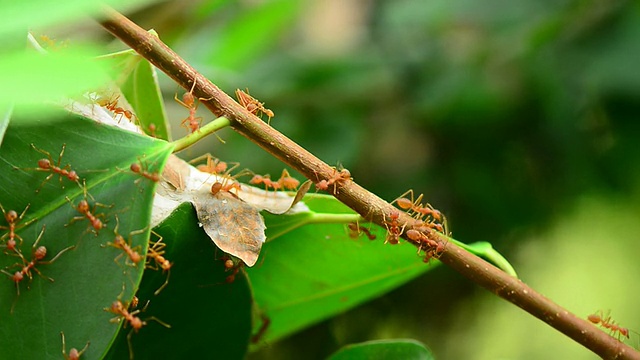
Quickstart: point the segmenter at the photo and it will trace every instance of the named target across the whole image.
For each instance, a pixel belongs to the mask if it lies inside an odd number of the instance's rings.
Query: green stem
[[[306,224],[311,224],[334,223],[340,223],[363,222],[369,222],[357,214],[341,214],[319,213],[313,213],[313,215],[306,220]]]
[[[216,131],[231,125],[230,121],[225,117],[220,117],[202,127],[198,130],[184,137],[173,142],[175,146],[173,153],[175,153],[183,150],[194,144],[210,134],[214,134]]]

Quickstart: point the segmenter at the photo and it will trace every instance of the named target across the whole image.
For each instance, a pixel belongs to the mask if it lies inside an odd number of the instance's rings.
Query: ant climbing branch
[[[232,128],[280,160],[316,183],[333,181],[335,197],[367,219],[383,226],[389,226],[388,215],[399,211],[388,203],[352,181],[335,181],[336,170],[277,131],[235,101],[198,72],[156,37],[151,35],[118,12],[106,7],[101,25],[124,42],[186,89],[191,89],[194,96],[208,100],[202,102],[214,115],[228,119]],[[603,358],[630,359],[640,359],[640,353],[605,333],[588,321],[578,317],[541,295],[519,280],[507,274],[480,258],[457,246],[446,246],[438,256],[441,261],[471,280],[535,316],[565,334]],[[412,230],[418,220],[403,212],[398,213],[397,226]],[[408,234],[400,230],[398,235],[406,239]],[[202,137],[207,134],[202,127],[199,132]],[[442,241],[448,241],[446,236],[438,235]],[[182,149],[188,145],[180,144],[177,148]]]

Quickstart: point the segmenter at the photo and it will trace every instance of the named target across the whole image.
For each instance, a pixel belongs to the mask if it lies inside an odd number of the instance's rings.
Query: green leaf
[[[66,98],[71,94],[79,95],[88,89],[98,87],[107,81],[106,73],[100,63],[93,61],[91,52],[86,49],[51,53],[46,55],[33,52],[17,52],[6,54],[0,57],[0,83],[12,85],[0,88],[0,106],[4,107],[11,104],[22,105],[28,105],[31,111],[42,111],[43,117],[48,110],[42,103],[57,101]],[[23,111],[28,108],[23,107]]]
[[[160,139],[169,140],[169,127],[156,69],[151,63],[132,50],[126,50],[101,56],[98,58],[106,61],[109,68],[113,70],[112,77],[115,84],[131,106],[136,116],[138,123],[147,134]],[[154,30],[149,32],[157,36]]]
[[[116,298],[126,302],[131,299],[141,278],[144,265],[127,265],[121,249],[105,245],[115,240],[114,229],[118,223],[118,233],[128,240],[131,231],[147,229],[142,234],[131,236],[133,248],[141,254],[145,253],[148,242],[148,227],[155,183],[129,171],[129,164],[141,161],[148,172],[160,172],[172,148],[171,144],[66,114],[50,113],[49,116],[61,116],[53,123],[49,118],[26,123],[14,122],[8,128],[0,150],[0,185],[3,209],[21,212],[29,205],[23,219],[19,221],[17,234],[25,240],[20,248],[27,262],[32,259],[32,244],[43,230],[39,245],[48,247],[45,262],[67,247],[74,246],[51,264],[35,264],[42,277],[32,268],[32,281],[27,276],[18,284],[21,296],[17,296],[16,284],[7,274],[0,274],[0,333],[8,335],[0,337],[3,358],[61,358],[61,330],[65,333],[68,350],[72,347],[81,348],[90,340],[91,344],[82,359],[98,358],[107,350],[119,327],[109,321],[114,315],[104,311]],[[105,225],[94,235],[88,220],[77,211],[77,205],[85,196],[81,185],[55,174],[42,185],[49,172],[36,170],[39,159],[48,157],[41,152],[50,153],[52,163],[75,170],[86,185],[91,213]],[[0,254],[0,268],[11,274],[22,269],[23,261],[9,250]],[[65,152],[59,162],[59,154],[65,144]],[[4,244],[10,235],[2,235]],[[45,276],[56,280],[51,283]],[[113,261],[120,255],[119,263]],[[0,224],[6,228],[4,219]],[[35,150],[31,144],[42,151]]]
[[[143,59],[137,63],[134,69],[126,80],[121,89],[127,100],[131,105],[142,129],[148,134],[160,139],[170,140],[168,123],[163,100],[158,80],[156,68],[150,64],[147,60]]]
[[[121,6],[125,5],[130,6],[143,4],[149,2],[149,0],[116,0],[104,1],[78,0],[61,0],[53,2],[46,0],[30,0],[28,1],[6,1],[0,2],[0,12],[3,16],[3,20],[0,26],[0,36],[4,36],[15,33],[34,26],[43,27],[49,26],[64,21],[82,19],[91,14],[97,14],[101,11],[103,2],[113,6]]]
[[[384,243],[387,230],[374,225],[370,229],[378,238],[374,242],[365,237],[350,238],[344,224],[314,224],[296,228],[295,221],[307,222],[310,215],[299,214],[292,217],[285,215],[276,217],[265,214],[268,234],[283,233],[282,222],[295,229],[264,245],[257,266],[247,269],[258,306],[272,322],[263,337],[266,342],[274,341],[341,312],[345,311],[401,285],[434,267],[425,263],[417,256],[415,247],[403,243],[394,246]],[[335,214],[354,214],[351,210],[331,196],[311,194],[305,197],[305,203],[315,212]]]
[[[370,341],[346,346],[328,358],[330,360],[354,360],[358,359],[381,360],[393,360],[397,359],[410,360],[430,360],[435,358],[429,349],[424,345],[417,341],[409,339],[400,339],[396,340],[384,340]]]
[[[233,69],[243,68],[271,46],[276,43],[278,34],[284,30],[288,24],[292,22],[299,7],[299,2],[288,0],[280,0],[278,1],[265,2],[257,6],[247,8],[238,16],[234,20],[232,24],[226,27],[212,47],[210,52],[211,56],[210,62],[218,66]]]
[[[154,293],[165,283],[167,273],[150,269],[146,271],[138,293],[142,306],[146,300],[150,300],[147,311],[139,316],[145,320],[147,312],[172,326],[169,330],[152,321],[137,333],[132,333],[132,343],[136,359],[183,358],[201,358],[205,353],[218,358],[235,359],[243,358],[247,351],[251,329],[251,312],[252,302],[250,289],[245,275],[240,271],[232,283],[224,282],[229,273],[225,272],[224,262],[218,259],[222,254],[197,224],[197,218],[191,204],[185,202],[173,214],[154,230],[163,237],[162,242],[166,244],[164,256],[172,261],[168,285],[155,297]],[[128,358],[128,345],[126,337],[131,331],[126,328],[120,335],[116,344],[108,358],[117,359]]]

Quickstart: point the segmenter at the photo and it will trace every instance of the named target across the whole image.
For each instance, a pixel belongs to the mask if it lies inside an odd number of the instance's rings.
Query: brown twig
[[[102,24],[105,28],[144,57],[186,89],[191,89],[195,79],[194,95],[200,98],[211,99],[203,102],[216,116],[224,116],[229,119],[234,129],[260,146],[268,152],[313,181],[328,180],[335,174],[335,169],[322,161],[274,129],[252,114],[200,74],[156,37],[150,34],[113,9],[105,8]],[[519,280],[508,275],[482,259],[456,246],[447,246],[439,258],[442,262],[488,290],[520,307],[575,340],[603,358],[610,359],[640,359],[640,353],[597,328],[586,320],[578,317],[538,293]],[[334,196],[367,219],[383,226],[390,213],[398,210],[391,205],[352,181],[338,181]],[[399,222],[410,228],[416,220],[401,212]]]

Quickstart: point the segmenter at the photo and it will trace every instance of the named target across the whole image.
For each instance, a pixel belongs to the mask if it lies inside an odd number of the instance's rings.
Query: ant
[[[221,174],[226,174],[230,172],[234,169],[239,166],[239,163],[235,163],[235,165],[228,170],[228,164],[212,156],[211,154],[207,153],[192,160],[188,163],[194,163],[206,158],[206,164],[201,164],[196,166],[197,169],[204,172],[216,175]]]
[[[71,348],[68,355],[66,352],[66,348],[65,337],[64,332],[61,331],[62,345],[62,353],[65,360],[79,360],[80,356],[86,351],[90,344],[89,340],[83,349],[79,351],[75,348]]]
[[[4,207],[0,204],[0,209],[3,214],[8,226],[4,226],[0,225],[0,229],[7,230],[9,231],[0,237],[0,241],[9,238],[6,242],[6,246],[7,250],[12,250],[19,254],[21,254],[19,250],[16,246],[16,239],[20,240],[20,245],[22,245],[23,241],[22,237],[20,235],[16,234],[16,230],[26,226],[37,220],[33,219],[21,225],[17,225],[23,218],[26,212],[29,208],[31,204],[28,204],[19,216],[16,211],[13,210],[5,211]]]
[[[101,98],[95,101],[99,106],[104,107],[108,110],[112,112],[117,116],[120,116],[121,120],[123,116],[132,122],[135,115],[130,111],[117,106],[118,102],[120,98],[120,95],[115,95],[109,99],[105,98]]]
[[[256,174],[249,182],[251,184],[257,185],[261,184],[261,183],[265,185],[265,191],[268,191],[269,188],[273,188],[275,192],[276,191],[283,187],[282,186],[278,181],[275,181],[271,180],[270,175],[264,175],[264,176]]]
[[[283,169],[281,176],[277,182],[281,185],[281,187],[287,190],[295,191],[298,187],[300,185],[300,181],[295,178],[290,176],[289,172],[285,169]]]
[[[131,247],[132,240],[132,236],[138,234],[144,233],[147,230],[145,229],[130,232],[128,242],[118,233],[119,219],[116,214],[116,226],[114,230],[115,237],[114,242],[107,242],[106,246],[112,246],[119,249],[123,250],[123,253],[119,254],[114,260],[114,262],[118,263],[118,261],[122,256],[126,254],[132,265],[135,266],[142,260],[142,256],[137,250],[141,249],[141,246]]]
[[[158,182],[160,179],[160,175],[157,173],[153,173],[149,172],[149,166],[145,161],[144,163],[140,158],[138,163],[132,163],[130,166],[130,170],[135,173],[153,182]],[[135,181],[137,183],[142,179],[139,179]]]
[[[183,120],[182,119],[181,125],[193,133],[199,130],[203,118],[196,115],[198,104],[195,103],[195,98],[193,95],[193,91],[195,87],[197,82],[197,78],[194,78],[194,81],[191,90],[183,95],[182,100],[178,99],[177,94],[174,96],[175,102],[176,101],[181,105],[189,110],[189,116]],[[211,98],[207,99],[203,98],[198,98],[198,100],[203,101],[211,100]]]
[[[241,261],[236,264],[234,262],[230,257],[226,256],[221,259],[225,260],[224,264],[225,270],[225,272],[229,271],[233,271],[230,275],[226,277],[225,282],[229,284],[234,282],[235,281],[235,277],[243,266],[245,264]]]
[[[438,248],[439,244],[438,242],[430,238],[423,232],[415,229],[407,230],[406,234],[408,238],[419,244],[418,253],[422,250],[423,244],[429,249]]]
[[[361,231],[362,232],[371,240],[375,240],[376,239],[376,235],[372,234],[369,230],[363,226],[361,226],[356,222],[352,222],[347,225],[351,232],[349,237],[356,238],[360,235]]]
[[[385,244],[388,243],[395,245],[399,243],[399,237],[404,231],[406,224],[401,227],[400,229],[398,220],[400,215],[398,211],[392,211],[389,215],[390,221],[384,220],[385,226],[388,232],[387,236],[385,240]]]
[[[236,189],[236,193],[241,190],[241,185],[236,181],[234,180],[230,182],[225,181],[222,183],[218,181],[211,185],[211,193],[213,196],[217,195],[220,191],[224,191],[229,193],[232,195],[237,197],[237,195],[232,193],[231,194],[231,190]]]
[[[257,116],[259,111],[260,112],[268,116],[268,124],[270,124],[271,118],[275,116],[272,110],[264,108],[264,103],[259,102],[258,100],[249,95],[249,90],[245,88],[246,92],[239,89],[236,89],[235,93],[239,103],[242,106],[248,111],[253,114]]]
[[[104,214],[96,214],[95,211],[96,207],[100,206],[103,207],[113,207],[113,205],[109,206],[95,202],[92,210],[86,198],[87,193],[85,185],[84,190],[85,194],[85,198],[76,205],[72,204],[74,203],[69,198],[65,196],[66,200],[70,203],[72,207],[79,212],[82,216],[73,217],[69,223],[64,226],[68,226],[74,222],[82,220],[86,218],[90,222],[90,226],[94,229],[92,231],[97,237],[99,232],[106,225],[99,218],[104,218]]]
[[[420,194],[414,202],[414,194],[412,188],[393,201],[402,209],[408,211],[412,211],[416,216],[419,219],[426,216],[430,216],[436,221],[442,223],[443,221],[443,216],[441,212],[435,209],[428,203],[425,207],[421,202],[424,194]],[[404,196],[410,194],[411,196],[411,200],[404,197]]]
[[[134,331],[136,334],[143,326],[147,325],[147,321],[153,320],[157,322],[161,325],[167,328],[171,328],[170,324],[167,324],[155,317],[151,317],[144,320],[135,315],[145,311],[149,303],[148,301],[142,310],[135,310],[130,313],[128,309],[130,304],[126,302],[123,303],[120,299],[122,293],[115,302],[113,302],[109,308],[105,308],[104,310],[118,315],[109,321],[113,323],[118,323],[124,319],[125,325],[130,324],[132,329],[127,336],[127,339],[129,347],[130,359],[133,359],[134,356],[131,343],[131,337]]]
[[[316,185],[316,189],[321,190],[327,190],[332,185],[334,186],[333,193],[335,195],[337,191],[336,187],[338,182],[345,182],[349,180],[352,180],[351,175],[349,170],[345,169],[340,170],[339,173],[334,167],[334,172],[332,176],[329,180],[320,180]]]
[[[29,145],[35,150],[47,156],[47,158],[38,160],[38,168],[26,169],[24,170],[31,170],[49,172],[50,173],[43,181],[36,191],[37,194],[47,181],[51,179],[57,173],[63,189],[62,178],[64,177],[80,185],[78,180],[80,179],[75,170],[72,170],[70,164],[68,164],[61,168],[60,165],[66,146],[64,143],[57,162],[54,166],[54,162],[50,153],[44,150],[38,148],[32,143]],[[13,168],[17,169],[19,168],[15,167]]]
[[[170,271],[173,264],[168,260],[164,257],[166,244],[162,242],[163,239],[160,235],[156,234],[159,238],[159,240],[155,242],[148,248],[146,268],[157,270],[160,268],[165,272],[167,272],[167,276],[166,280],[163,285],[153,293],[157,296],[168,284],[170,275]],[[151,264],[151,259],[155,260],[155,264]]]
[[[157,132],[156,134],[157,128],[157,127],[154,123],[150,123],[147,128],[149,136],[154,137],[152,138],[157,138]]]
[[[19,283],[23,280],[25,275],[32,281],[32,270],[42,277],[54,283],[54,279],[43,275],[36,267],[36,265],[46,265],[54,262],[65,252],[76,247],[74,246],[70,246],[60,251],[50,260],[46,261],[41,261],[46,257],[47,249],[45,246],[38,246],[38,244],[44,234],[46,225],[43,225],[42,229],[36,240],[32,246],[31,260],[27,262],[20,253],[20,257],[22,258],[23,264],[13,264],[21,267],[21,270],[17,271],[13,274],[11,274],[4,270],[0,270],[2,272],[11,277],[11,280],[15,282],[18,296],[20,295],[19,287]],[[13,305],[11,311],[13,313]]]
[[[625,337],[629,338],[629,332],[628,328],[624,328],[620,326],[613,321],[609,315],[605,318],[602,311],[598,311],[597,313],[589,315],[587,318],[590,322],[596,325],[600,324],[600,326],[609,330],[612,337],[617,333],[616,337],[620,342],[620,337],[621,335]]]

